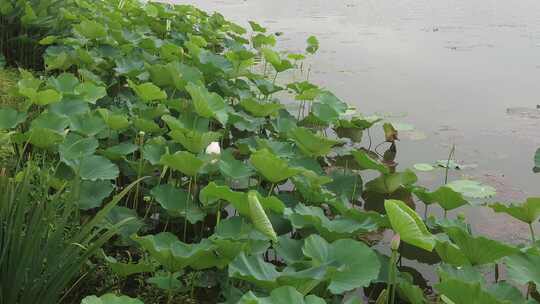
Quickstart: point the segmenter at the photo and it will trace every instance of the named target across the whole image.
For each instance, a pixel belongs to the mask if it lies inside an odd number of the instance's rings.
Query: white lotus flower
[[[206,154],[215,154],[220,155],[221,151],[221,149],[219,143],[220,142],[213,141],[215,142],[211,142],[206,148]]]

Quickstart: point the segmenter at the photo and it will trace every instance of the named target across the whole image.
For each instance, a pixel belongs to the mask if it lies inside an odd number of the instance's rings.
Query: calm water
[[[365,114],[382,113],[392,116],[391,120],[413,124],[417,130],[403,135],[399,147],[398,158],[401,168],[420,162],[431,162],[446,158],[451,145],[456,144],[456,158],[464,163],[478,165],[475,169],[463,170],[455,175],[475,178],[496,187],[499,192],[497,199],[508,201],[521,200],[528,196],[540,196],[540,175],[531,172],[533,152],[540,146],[540,119],[506,112],[508,108],[535,108],[540,102],[540,2],[536,0],[503,1],[499,0],[351,0],[339,1],[317,0],[264,0],[180,1],[176,3],[190,3],[209,11],[219,11],[228,18],[246,26],[248,20],[255,20],[275,32],[284,32],[279,41],[279,49],[302,52],[308,35],[316,35],[320,42],[320,52],[312,59],[313,71],[311,80],[328,88]],[[500,215],[495,215],[488,209],[471,208],[468,212],[477,231],[508,240],[517,240],[527,235],[527,227]],[[424,184],[432,185],[441,182],[440,174],[424,173],[419,175]]]

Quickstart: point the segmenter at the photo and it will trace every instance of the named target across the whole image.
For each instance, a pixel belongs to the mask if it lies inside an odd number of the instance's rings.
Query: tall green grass
[[[76,281],[82,267],[118,230],[124,224],[132,219],[127,219],[115,225],[106,225],[104,219],[109,212],[128,192],[137,182],[133,183],[116,196],[99,212],[90,220],[81,224],[78,214],[78,207],[69,199],[70,195],[61,189],[51,194],[51,190],[46,186],[49,182],[47,174],[30,165],[16,177],[7,177],[5,171],[0,172],[0,304],[28,304],[41,303],[46,304],[61,303],[62,294]]]

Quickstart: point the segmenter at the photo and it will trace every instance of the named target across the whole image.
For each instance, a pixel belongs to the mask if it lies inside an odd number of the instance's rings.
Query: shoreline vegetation
[[[540,300],[540,243],[534,227],[540,216],[540,198],[534,196],[521,203],[486,202],[497,190],[474,180],[450,179],[449,171],[460,169],[454,158],[454,146],[446,159],[433,164],[417,164],[412,168],[398,168],[395,162],[400,126],[378,117],[362,115],[332,92],[309,81],[311,67],[307,60],[322,47],[315,36],[306,37],[305,51],[291,54],[275,50],[279,38],[253,20],[247,29],[231,22],[218,13],[209,14],[192,6],[127,0],[5,0],[0,5],[0,304],[61,303],[101,304],[182,303],[337,303],[414,303],[477,304],[536,303]],[[530,240],[516,245],[490,239],[473,232],[464,215],[447,213],[472,204],[511,216],[530,230]],[[415,172],[438,171],[445,182],[432,190],[420,185]],[[437,280],[427,280],[421,270],[428,268],[437,273]],[[540,148],[532,159],[535,172],[540,171]],[[442,207],[444,214],[437,218],[429,210]],[[375,143],[375,133],[385,139]]]

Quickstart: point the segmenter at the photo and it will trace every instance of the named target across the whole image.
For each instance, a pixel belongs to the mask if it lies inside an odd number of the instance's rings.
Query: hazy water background
[[[404,134],[398,148],[398,159],[401,168],[420,162],[431,162],[446,158],[451,145],[456,144],[456,158],[467,164],[477,164],[478,168],[457,172],[457,176],[467,176],[483,181],[497,188],[499,200],[521,200],[528,196],[540,196],[540,175],[531,172],[533,152],[540,146],[540,120],[522,115],[509,115],[507,108],[525,107],[533,110],[540,102],[540,0],[442,0],[438,1],[418,0],[245,0],[195,0],[187,1],[173,0],[177,3],[190,3],[210,12],[217,11],[229,19],[247,27],[247,20],[255,20],[273,32],[283,32],[278,41],[278,49],[301,52],[305,47],[305,39],[310,35],[316,35],[320,42],[320,51],[311,61],[313,66],[312,81],[329,89],[365,114],[384,113],[395,117],[390,120],[414,124],[417,131],[411,134]],[[476,230],[498,238],[515,241],[527,236],[527,227],[485,208],[471,208],[468,213]],[[434,185],[441,182],[441,174],[421,173],[421,182]]]

